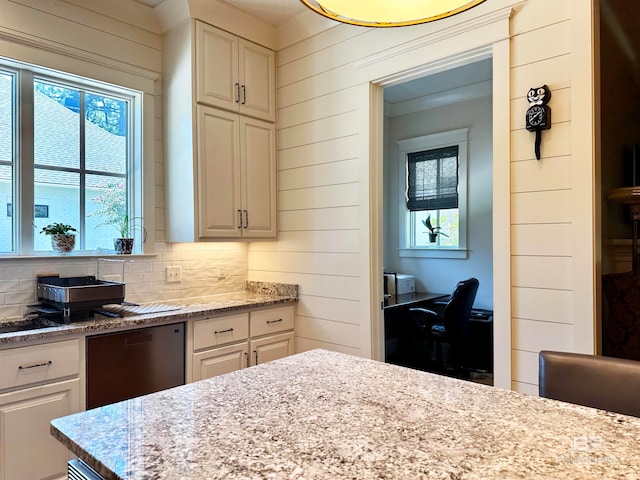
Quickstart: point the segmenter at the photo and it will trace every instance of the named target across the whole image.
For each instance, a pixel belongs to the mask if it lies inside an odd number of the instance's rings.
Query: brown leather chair
[[[640,417],[640,362],[636,361],[616,358],[555,351],[540,351],[539,356],[539,396],[628,415]]]

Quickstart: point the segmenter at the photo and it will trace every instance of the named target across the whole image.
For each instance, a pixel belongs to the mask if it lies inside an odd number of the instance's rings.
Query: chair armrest
[[[440,315],[434,311],[424,308],[416,307],[414,308],[409,308],[408,311],[410,314],[409,316],[411,319],[419,329],[425,332],[428,332],[433,324],[441,323],[442,319]]]

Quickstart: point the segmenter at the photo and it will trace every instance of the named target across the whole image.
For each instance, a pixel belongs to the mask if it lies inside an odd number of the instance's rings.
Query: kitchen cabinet
[[[191,357],[192,381],[196,381],[285,357],[294,353],[294,306],[286,306],[256,310],[246,313],[193,320],[192,339],[193,351]]]
[[[198,105],[197,110],[198,134],[197,138],[198,150],[197,156],[198,168],[198,237],[203,238],[247,238],[276,237],[276,179],[275,128],[273,124],[209,107]]]
[[[275,53],[271,50],[199,21],[196,21],[196,102],[201,103],[269,121],[275,121]]]
[[[166,190],[165,223],[166,239],[171,242],[186,242],[230,239],[274,238],[276,234],[276,142],[274,116],[255,114],[262,108],[255,105],[250,79],[262,79],[260,62],[247,60],[256,57],[257,46],[198,21],[192,20],[171,29],[163,37],[164,85],[164,106],[165,186]],[[238,98],[236,83],[242,87],[246,81],[247,99],[244,103],[244,91],[240,87],[241,106],[223,105],[221,98]],[[259,90],[268,89],[268,103],[274,105],[275,86],[272,79],[267,81],[258,80]],[[239,52],[237,62],[233,46],[237,41]],[[238,62],[238,82],[232,76]]]
[[[66,479],[66,464],[70,457],[68,451],[50,435],[50,421],[55,418],[78,412],[81,406],[80,369],[80,344],[78,339],[14,348],[0,351],[0,393],[0,415],[0,480],[31,479]]]

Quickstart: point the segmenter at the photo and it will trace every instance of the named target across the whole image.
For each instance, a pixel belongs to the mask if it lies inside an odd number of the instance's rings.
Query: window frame
[[[128,190],[129,216],[142,218],[140,231],[135,235],[133,254],[141,255],[145,253],[145,218],[143,166],[143,145],[142,138],[143,118],[151,112],[145,112],[143,107],[144,93],[138,90],[68,73],[0,57],[0,70],[14,75],[16,88],[15,93],[13,140],[13,240],[14,250],[10,252],[0,252],[0,258],[39,257],[57,256],[54,252],[46,250],[35,250],[35,235],[39,234],[34,227],[35,154],[34,149],[34,110],[34,82],[40,80],[78,89],[84,92],[95,93],[128,101],[128,157],[126,177]],[[77,248],[70,257],[117,255],[111,251],[82,250]],[[87,170],[82,161],[81,175],[96,173]],[[81,215],[79,229],[84,228],[85,219]],[[82,123],[88,121],[82,116]],[[79,203],[85,197],[80,195]]]
[[[400,257],[420,257],[465,259],[468,255],[467,244],[467,191],[468,187],[467,174],[468,150],[468,128],[454,130],[415,137],[398,141],[398,168],[400,183],[398,202],[399,234],[399,245],[398,252]],[[415,232],[415,225],[411,218],[411,213],[408,209],[406,203],[408,184],[408,154],[412,153],[458,145],[458,199],[459,221],[458,248],[436,246],[420,247],[411,245],[411,240]]]

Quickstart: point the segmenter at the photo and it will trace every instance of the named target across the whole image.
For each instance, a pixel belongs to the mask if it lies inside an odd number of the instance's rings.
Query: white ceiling
[[[307,8],[299,0],[220,0],[238,9],[255,18],[257,18],[273,26],[278,26],[286,22]],[[132,0],[150,7],[156,7],[164,0]]]

